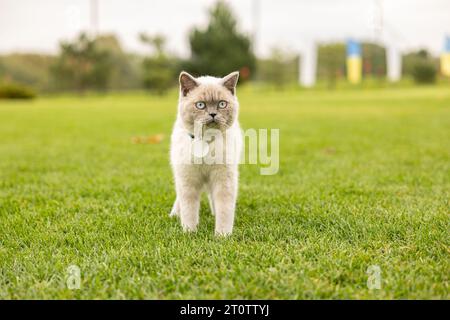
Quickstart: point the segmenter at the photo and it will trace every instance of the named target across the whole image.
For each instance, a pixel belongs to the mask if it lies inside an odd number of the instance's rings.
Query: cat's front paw
[[[228,228],[216,228],[215,233],[216,236],[221,237],[226,237],[231,236],[232,232],[233,231]]]
[[[179,216],[179,212],[174,208],[172,208],[171,213],[170,211],[169,217],[175,217]]]
[[[182,224],[183,231],[186,233],[188,233],[195,232],[197,229],[197,225],[194,225]]]
[[[177,200],[176,200],[173,206],[169,215],[170,217],[174,217],[179,216],[179,205]]]

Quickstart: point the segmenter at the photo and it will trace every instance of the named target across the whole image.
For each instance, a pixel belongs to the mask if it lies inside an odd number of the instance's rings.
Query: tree
[[[142,63],[143,77],[143,83],[145,88],[158,94],[163,94],[176,83],[176,74],[178,70],[176,68],[176,60],[165,52],[165,39],[162,35],[149,36],[143,33],[140,36],[140,40],[144,43],[149,45],[152,49],[152,54],[145,58]]]
[[[258,59],[258,69],[257,80],[270,83],[279,89],[285,86],[290,83],[296,83],[298,76],[298,63],[299,57],[291,53],[278,48],[273,48],[269,57],[265,59]]]
[[[95,37],[95,44],[98,49],[103,51],[107,51],[109,55],[112,69],[110,73],[109,86],[112,89],[131,89],[142,88],[140,75],[141,67],[141,59],[135,55],[124,52],[118,38],[113,34],[103,34]]]
[[[403,64],[402,68],[404,75],[410,76],[418,83],[432,83],[436,81],[437,71],[436,67],[437,63],[436,59],[432,57],[428,51],[422,48],[421,50],[410,52],[403,56]]]
[[[429,84],[434,83],[436,82],[437,70],[436,66],[434,62],[430,60],[423,59],[416,62],[416,63],[413,67],[412,71],[412,75],[414,79],[415,82],[419,84]]]
[[[318,76],[322,78],[327,78],[327,83],[329,88],[333,88],[336,86],[337,78],[345,74],[345,44],[336,43],[336,44],[321,45],[318,50]]]
[[[206,29],[203,30],[195,28],[190,34],[189,38],[191,54],[190,60],[186,62],[185,66],[188,71],[200,75],[204,75],[223,76],[235,70],[240,70],[241,74],[240,81],[244,81],[250,77],[255,71],[256,60],[252,50],[250,38],[237,30],[237,22],[229,6],[224,1],[218,1],[214,7],[209,11],[209,23]]]
[[[88,37],[85,33],[81,33],[75,41],[71,42],[62,42],[60,46],[60,53],[55,64],[52,67],[52,74],[57,86],[62,89],[76,90],[81,93],[87,89],[106,90],[108,86],[112,68],[113,66],[111,57],[107,50],[102,50],[96,45],[95,40]]]
[[[381,79],[386,77],[386,52],[385,48],[377,44],[373,43],[362,43],[363,75],[365,77],[369,77]]]

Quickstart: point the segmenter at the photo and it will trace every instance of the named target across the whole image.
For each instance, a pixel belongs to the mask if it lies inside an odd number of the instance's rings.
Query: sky
[[[435,54],[439,54],[443,47],[445,34],[450,36],[450,0],[228,0],[239,21],[239,29],[251,35],[255,34],[256,52],[262,56],[268,55],[273,47],[283,48],[293,52],[300,51],[307,43],[314,42],[344,41],[350,38],[361,40],[376,40],[386,44],[395,45],[403,51],[425,47]],[[216,0],[98,0],[98,18],[97,29],[99,33],[116,33],[126,51],[144,53],[148,48],[139,41],[138,34],[143,31],[151,34],[160,33],[166,35],[168,49],[178,55],[185,56],[189,55],[188,35],[193,26],[204,27],[207,22],[208,9]],[[59,41],[72,39],[82,30],[94,30],[90,12],[91,0],[0,0],[0,53],[29,52],[57,53]]]

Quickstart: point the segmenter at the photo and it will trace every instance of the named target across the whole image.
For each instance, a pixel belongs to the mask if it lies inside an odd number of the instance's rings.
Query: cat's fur
[[[180,89],[177,117],[171,138],[171,162],[175,179],[176,199],[171,212],[171,216],[179,216],[184,231],[195,231],[199,221],[199,211],[200,199],[202,191],[207,191],[212,213],[215,217],[215,231],[217,235],[226,235],[231,234],[233,228],[235,208],[238,188],[238,165],[242,143],[242,136],[238,121],[238,114],[239,104],[236,95],[236,86],[239,76],[239,72],[234,72],[223,78],[218,78],[207,76],[195,78],[186,72],[181,72],[179,79]],[[199,164],[184,161],[192,157],[190,147],[195,139],[202,139],[202,137],[194,137],[194,123],[200,124],[203,129],[213,128],[223,133],[232,144],[221,145],[225,155],[230,157],[231,162],[208,164],[203,163]],[[205,110],[199,110],[195,103],[200,101],[206,102]],[[222,100],[227,101],[227,107],[220,109],[217,104]],[[214,149],[215,140],[208,142],[210,151]],[[212,113],[217,114],[212,122]],[[230,145],[234,145],[235,150],[231,150]]]

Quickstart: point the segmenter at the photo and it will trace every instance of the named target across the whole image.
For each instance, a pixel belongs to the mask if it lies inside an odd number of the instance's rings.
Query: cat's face
[[[193,130],[195,123],[201,124],[209,128],[226,129],[230,127],[237,118],[238,110],[238,101],[236,95],[236,86],[239,76],[239,72],[234,72],[222,78],[208,77],[210,76],[196,78],[185,72],[181,72],[179,80],[180,84],[179,115],[185,127],[189,130]]]

